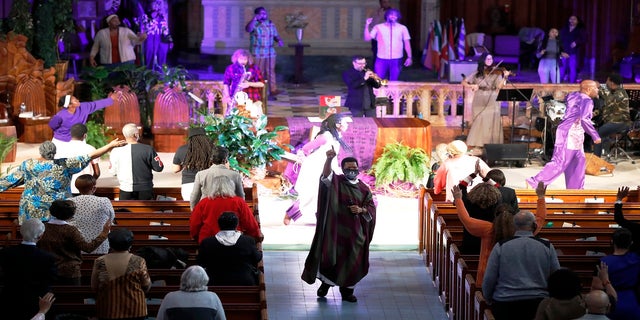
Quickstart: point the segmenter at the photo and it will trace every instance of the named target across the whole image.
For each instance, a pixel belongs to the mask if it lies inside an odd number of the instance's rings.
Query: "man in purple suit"
[[[598,94],[598,84],[592,80],[585,80],[580,83],[580,91],[569,93],[566,98],[567,106],[564,116],[556,131],[556,138],[552,160],[535,176],[525,180],[534,189],[537,185],[539,181],[543,182],[546,186],[555,180],[560,174],[565,173],[566,189],[584,189],[586,161],[583,146],[585,132],[591,136],[595,144],[601,143],[601,139],[591,121],[593,109],[593,100]]]

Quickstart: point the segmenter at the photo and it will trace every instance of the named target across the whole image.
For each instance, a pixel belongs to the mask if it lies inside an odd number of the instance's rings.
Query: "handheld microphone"
[[[465,77],[467,76],[463,73],[461,73],[462,80],[463,79],[467,78]]]

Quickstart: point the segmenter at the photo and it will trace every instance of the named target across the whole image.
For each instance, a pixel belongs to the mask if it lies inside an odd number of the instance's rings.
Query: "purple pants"
[[[153,35],[149,35],[146,41],[145,54],[145,63],[148,69],[153,69],[155,65],[161,66],[166,63],[167,56],[169,49],[169,44],[161,41],[161,34],[155,34]],[[154,58],[157,58],[157,61],[154,61]]]
[[[376,74],[383,79],[387,79],[390,81],[397,81],[401,70],[402,59],[385,59],[377,58],[374,67]]]
[[[546,164],[543,168],[537,175],[526,180],[528,184],[534,188],[537,187],[538,182],[543,182],[545,186],[554,181],[560,174],[564,173],[565,179],[566,189],[584,189],[586,159],[583,150],[572,150],[566,149],[564,150],[554,150],[554,155],[550,162]]]

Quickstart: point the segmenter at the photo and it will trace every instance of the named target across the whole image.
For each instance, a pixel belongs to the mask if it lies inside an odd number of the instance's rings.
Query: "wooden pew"
[[[547,190],[547,196],[562,199],[566,202],[584,202],[584,198],[604,198],[606,202],[613,202],[616,200],[617,186],[615,188],[608,190],[577,190],[555,189],[551,189]],[[515,189],[520,203],[529,202],[536,202],[537,196],[534,189]],[[428,189],[421,185],[420,189],[425,189],[419,193],[421,197],[423,192],[427,194],[435,201],[445,202],[445,192],[438,194],[434,194],[433,189]],[[640,195],[634,186],[629,186],[631,189],[626,200],[628,202],[640,202]]]
[[[260,286],[213,286],[208,289],[217,294],[221,301],[225,310],[226,317],[229,319],[268,319],[266,296],[264,285]],[[95,316],[95,304],[86,304],[84,299],[95,299],[95,294],[89,286],[53,286],[52,291],[56,296],[56,302],[50,312],[53,315],[65,313],[70,313],[91,316]],[[160,305],[160,301],[167,293],[179,290],[179,285],[163,286],[152,287],[147,294],[148,302],[147,307],[149,316],[156,317]]]
[[[609,238],[612,232],[608,227],[614,218],[610,215],[598,215],[596,211],[611,209],[613,204],[568,204],[564,203],[558,204],[549,204],[550,210],[569,210],[587,212],[592,212],[570,215],[549,215],[551,221],[562,222],[568,218],[586,226],[590,226],[594,228],[544,228],[541,236],[550,238],[560,253],[573,254],[583,254],[588,250],[600,252],[608,252],[610,248]],[[425,248],[434,247],[428,250],[432,252],[431,267],[434,283],[441,293],[441,299],[451,314],[456,308],[456,297],[449,298],[445,290],[455,293],[454,287],[458,286],[454,272],[456,259],[455,255],[446,257],[444,253],[458,251],[452,238],[452,234],[461,237],[461,224],[455,213],[455,207],[447,203],[438,203],[431,207],[437,215],[435,228],[428,228],[435,237],[429,241],[425,241]],[[596,241],[575,241],[576,239],[585,237],[587,235],[597,235],[602,240]],[[531,210],[535,209],[535,204],[525,204],[524,208]],[[447,207],[451,212],[442,213],[438,204],[442,207]],[[638,204],[627,204],[626,208],[634,208]],[[429,242],[433,245],[429,247]]]
[[[611,224],[615,224],[612,213],[614,208],[612,203],[547,203],[547,209],[548,213],[546,223],[552,222],[555,228],[561,226],[563,222],[576,223],[584,228],[599,227],[607,227]],[[449,225],[462,225],[457,217],[456,210],[452,204],[441,202],[431,202],[428,212],[428,218],[422,222],[427,224],[423,227],[424,233],[424,248],[425,261],[430,270],[432,270],[434,261],[433,256],[436,245],[438,245],[438,234],[442,228],[437,225],[438,217],[443,216]],[[635,213],[640,212],[640,203],[625,203],[625,216],[633,220]],[[535,203],[523,203],[520,208],[527,210],[535,211]],[[554,212],[572,212],[575,214],[554,214]],[[596,214],[600,211],[607,211],[612,214]],[[603,231],[596,232],[601,235]]]
[[[595,212],[613,204],[584,204],[580,203],[574,208],[570,208],[571,204],[549,204],[563,208],[575,209],[592,212],[569,215],[549,215],[552,221],[556,216],[558,221],[570,218],[580,224],[591,227],[579,228],[543,228],[540,236],[549,238],[558,251],[561,264],[578,272],[585,287],[590,285],[593,269],[599,260],[598,256],[580,256],[576,259],[572,254],[583,254],[588,250],[600,252],[610,252],[610,237],[613,231],[609,226],[613,219],[612,215],[599,215]],[[475,273],[461,257],[457,249],[456,239],[461,239],[461,224],[455,213],[437,215],[435,229],[432,233],[438,236],[432,240],[438,247],[433,250],[434,259],[434,282],[438,289],[443,289],[449,292],[441,292],[441,299],[445,304],[447,311],[452,318],[461,318],[454,315],[463,315],[468,318],[468,313],[464,309],[467,305],[458,302],[465,299],[458,296],[462,289],[471,287],[472,283],[462,284],[462,280]],[[593,241],[576,241],[576,239],[596,235],[601,240]],[[475,310],[475,316],[483,314],[483,310]],[[635,203],[624,206],[627,208],[639,205]],[[475,306],[484,306],[476,301]],[[448,257],[442,257],[443,253],[448,253]]]
[[[118,201],[112,200],[112,204],[116,213],[116,221],[120,226],[149,225],[150,222],[160,222],[167,223],[173,226],[188,225],[189,216],[191,212],[188,201],[168,201],[146,200],[128,200]],[[19,194],[16,189],[10,189],[0,194],[2,200],[0,200],[0,241],[5,240],[17,239],[18,230],[17,222],[18,214],[18,202],[22,189]],[[253,184],[251,188],[244,188],[245,194],[245,200],[254,213],[257,221],[260,225],[257,185]],[[171,229],[161,225],[155,231],[142,228],[141,232],[147,236],[156,232]],[[6,198],[6,194],[17,196],[14,198],[10,197]],[[171,230],[171,234],[177,233],[177,230]],[[137,240],[145,235],[136,236]],[[177,188],[178,193],[181,190]]]
[[[437,195],[433,194],[433,189],[427,189],[421,186],[419,190],[418,206],[419,220],[418,250],[424,257],[425,262],[428,266],[432,260],[429,256],[430,252],[429,249],[430,243],[427,243],[431,237],[430,234],[434,229],[432,225],[435,220],[433,208],[434,202],[439,204],[444,202],[444,193]],[[605,203],[611,203],[615,201],[617,190],[547,190],[546,197],[554,199],[561,199],[566,203],[584,203],[586,199],[604,199]],[[535,204],[537,197],[534,189],[517,189],[516,193],[522,205],[526,202],[531,202]],[[627,202],[640,202],[640,197],[637,190],[630,190],[629,195],[625,200]],[[609,210],[613,210],[612,203]]]
[[[154,187],[154,195],[159,195],[181,199],[181,187]],[[119,198],[119,187],[97,187],[95,194],[97,196],[106,197],[113,200],[114,199]],[[250,187],[244,187],[245,197],[246,202],[251,206],[257,207],[258,196],[257,191],[257,186],[255,183]],[[3,191],[5,192],[0,193],[0,200],[19,200],[24,189],[23,187],[19,187]],[[176,202],[180,202],[183,200],[176,200]]]
[[[443,231],[443,248],[437,251],[447,255],[437,259],[443,262],[439,267],[439,272],[436,276],[436,287],[439,291],[441,300],[448,313],[452,314],[457,310],[458,314],[462,314],[459,305],[461,299],[455,295],[461,293],[462,282],[468,272],[475,276],[479,255],[463,255],[459,253],[458,246],[462,237],[461,229],[454,232],[448,228]],[[584,271],[585,275],[582,279],[585,286],[589,286],[593,272],[593,268],[599,259],[599,256],[587,256],[583,254],[588,250],[602,252],[606,252],[610,247],[610,240],[594,241],[584,241],[578,242],[571,240],[566,241],[560,240],[551,240],[558,253],[562,266],[571,268],[575,270],[580,270],[582,266],[587,266],[589,270]],[[461,264],[461,259],[465,262]],[[473,269],[473,272],[468,270]]]

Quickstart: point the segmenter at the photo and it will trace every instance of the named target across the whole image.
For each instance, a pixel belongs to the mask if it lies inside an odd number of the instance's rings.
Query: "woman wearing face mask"
[[[332,114],[323,121],[319,132],[314,139],[303,146],[297,153],[300,165],[300,171],[297,178],[294,189],[298,193],[298,197],[291,207],[286,211],[283,223],[287,225],[293,220],[295,221],[304,215],[311,216],[315,216],[317,206],[318,188],[318,179],[322,170],[322,165],[326,159],[326,152],[333,147],[338,153],[341,147],[349,151],[352,149],[342,140],[342,133],[346,131],[348,127],[348,118],[338,114]],[[342,172],[338,164],[337,159],[333,158],[332,167],[337,174]]]

